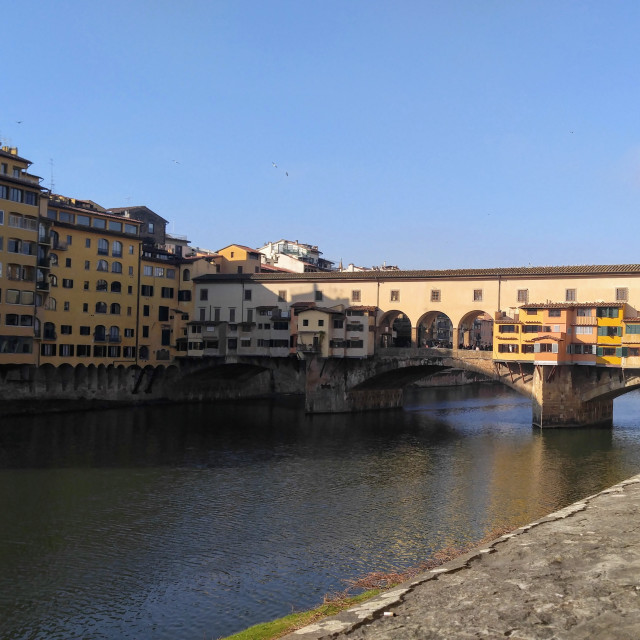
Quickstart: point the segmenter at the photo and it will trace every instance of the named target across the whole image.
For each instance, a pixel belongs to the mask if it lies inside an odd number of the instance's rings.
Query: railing
[[[297,350],[298,352],[309,353],[319,353],[321,350],[319,345],[314,345],[298,344],[297,346]]]

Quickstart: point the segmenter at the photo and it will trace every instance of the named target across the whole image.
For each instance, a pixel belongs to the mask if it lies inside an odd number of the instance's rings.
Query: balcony
[[[49,282],[43,281],[39,281],[36,285],[37,290],[42,291],[49,291],[50,287],[50,286]]]
[[[296,348],[297,352],[304,353],[320,353],[321,350],[320,345],[316,345],[298,344]]]
[[[108,342],[111,343],[121,343],[122,341],[121,337],[119,336],[110,336],[112,335],[108,336]]]
[[[45,331],[43,334],[42,339],[48,341],[53,341],[57,340],[57,333],[55,332],[49,331]]]

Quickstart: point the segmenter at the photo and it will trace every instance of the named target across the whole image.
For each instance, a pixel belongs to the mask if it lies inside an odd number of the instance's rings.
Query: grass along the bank
[[[373,572],[357,579],[344,581],[348,586],[344,591],[325,595],[323,604],[309,611],[293,613],[273,621],[255,625],[245,630],[227,637],[222,640],[275,640],[317,621],[336,614],[413,578],[422,573],[439,566],[459,556],[496,539],[513,529],[507,527],[501,527],[493,530],[479,541],[462,545],[452,545],[437,552],[427,561],[415,567],[396,572]],[[363,591],[355,595],[351,591]]]

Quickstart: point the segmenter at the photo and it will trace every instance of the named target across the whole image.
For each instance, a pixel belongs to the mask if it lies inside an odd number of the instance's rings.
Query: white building
[[[265,256],[265,260],[268,265],[286,269],[290,271],[300,273],[309,272],[332,271],[334,263],[321,257],[322,253],[317,246],[282,239],[275,242],[270,242],[262,247],[258,248],[258,251]]]

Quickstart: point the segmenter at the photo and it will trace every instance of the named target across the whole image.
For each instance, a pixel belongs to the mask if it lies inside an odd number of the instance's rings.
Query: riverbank
[[[353,608],[285,636],[285,640],[318,640],[325,638],[400,640],[407,638],[539,638],[631,640],[640,636],[640,474],[520,528]]]

